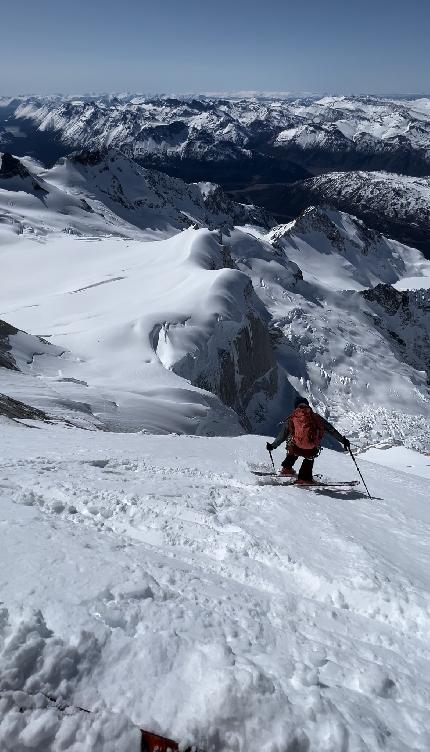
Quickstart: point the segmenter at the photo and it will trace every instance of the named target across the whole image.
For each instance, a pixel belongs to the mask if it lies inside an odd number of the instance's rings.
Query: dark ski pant
[[[314,458],[304,458],[301,465],[298,475],[298,479],[307,481],[311,481],[313,476],[312,475],[314,462]],[[285,459],[282,463],[282,467],[284,467],[288,469],[292,469],[294,465],[298,458],[298,455],[288,453]]]

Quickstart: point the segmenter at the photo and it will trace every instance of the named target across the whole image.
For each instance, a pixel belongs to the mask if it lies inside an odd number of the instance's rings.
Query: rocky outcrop
[[[194,383],[217,394],[227,406],[231,407],[239,415],[243,427],[248,430],[256,430],[255,409],[251,415],[249,409],[254,397],[262,404],[275,396],[278,386],[278,369],[274,354],[271,338],[266,327],[260,318],[249,312],[247,319],[232,340],[228,349],[216,346],[217,331],[213,334],[214,339],[208,349],[216,350],[219,365],[215,371],[209,371],[204,367],[199,370]]]
[[[9,335],[14,335],[18,333],[19,330],[4,321],[0,320],[0,368],[6,368],[12,370],[19,370],[12,353],[12,347],[9,340]]]
[[[7,396],[3,394],[0,394],[0,415],[13,420],[36,420],[50,422],[49,416],[43,411]]]
[[[0,181],[7,181],[4,187],[8,190],[25,190],[25,186],[31,186],[32,191],[38,194],[43,195],[47,194],[47,190],[43,186],[39,180],[29,171],[21,161],[9,153],[0,154]],[[0,182],[0,187],[2,187],[2,182]]]

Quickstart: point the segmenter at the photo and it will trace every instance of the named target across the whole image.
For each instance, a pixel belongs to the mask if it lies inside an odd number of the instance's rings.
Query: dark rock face
[[[84,150],[82,151],[73,153],[69,158],[70,162],[86,166],[95,166],[99,164],[105,160],[108,156],[107,150]]]
[[[410,318],[410,301],[411,291],[399,291],[389,285],[380,284],[375,287],[361,292],[362,296],[370,302],[377,303],[383,307],[387,314],[392,316],[400,311],[405,318]]]
[[[207,210],[210,214],[217,215],[224,213],[229,216],[234,224],[256,224],[263,227],[269,228],[273,226],[274,220],[272,216],[262,208],[252,205],[239,204],[230,199],[220,186],[216,185],[208,194],[203,196],[203,201]]]
[[[0,368],[5,368],[16,371],[19,370],[11,353],[12,348],[9,341],[9,336],[17,334],[19,330],[4,321],[0,320]]]
[[[4,153],[1,159],[0,174],[0,180],[12,181],[17,178],[23,181],[28,181],[32,189],[40,198],[47,194],[47,192],[41,184],[21,162],[21,161],[9,153]],[[13,182],[12,185],[6,184],[6,188],[9,190],[19,190]]]
[[[19,159],[15,158],[12,154],[6,152],[3,155],[1,163],[0,172],[0,178],[5,179],[16,177],[21,177],[23,178],[30,177],[30,173],[26,167],[21,163]]]
[[[217,374],[203,376],[200,385],[206,384],[205,388],[208,388],[220,397],[225,404],[233,409],[238,414],[244,428],[248,430],[255,428],[247,414],[247,409],[253,397],[261,393],[266,399],[272,397],[276,394],[278,383],[278,372],[271,339],[267,329],[259,317],[249,314],[247,322],[232,341],[230,350],[218,349],[218,355],[220,366]]]
[[[0,415],[6,416],[8,418],[14,420],[39,420],[49,422],[49,417],[42,411],[5,395],[0,393]]]
[[[228,348],[219,344],[226,339],[224,331],[232,328],[232,322],[219,321],[210,340],[200,358],[194,364],[194,374],[193,383],[214,393],[228,406],[236,412],[245,430],[253,430],[257,428],[253,416],[249,410],[252,401],[260,395],[263,402],[275,396],[278,386],[278,369],[272,339],[265,323],[254,308],[254,292],[250,282],[244,294],[248,300],[249,306],[242,323],[236,326],[228,338]],[[179,364],[178,374],[183,365]],[[215,361],[216,367],[211,366]]]

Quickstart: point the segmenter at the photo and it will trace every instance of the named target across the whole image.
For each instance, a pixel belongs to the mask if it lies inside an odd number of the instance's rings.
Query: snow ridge
[[[295,222],[273,228],[252,208],[234,204],[211,184],[189,185],[139,166],[118,152],[78,154],[46,170],[31,160],[15,161],[15,173],[25,172],[26,184],[10,186],[8,177],[0,181],[0,203],[5,219],[1,229],[6,242],[2,255],[10,276],[4,278],[2,317],[16,327],[46,337],[61,349],[61,365],[56,354],[43,351],[17,375],[2,375],[4,393],[22,402],[81,425],[119,430],[232,434],[247,430],[270,432],[292,404],[295,392],[306,392],[312,403],[360,445],[399,438],[410,447],[430,447],[428,374],[429,342],[425,324],[427,294],[405,296],[403,320],[389,319],[363,291],[382,285],[428,287],[429,265],[420,252],[382,236],[351,215],[326,208],[309,208]],[[42,201],[29,180],[44,186]],[[24,263],[33,271],[25,280],[20,271]],[[193,229],[205,222],[215,229]],[[388,297],[397,295],[387,287]]]

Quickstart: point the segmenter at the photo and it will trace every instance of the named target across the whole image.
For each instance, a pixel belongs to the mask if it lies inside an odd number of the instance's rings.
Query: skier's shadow
[[[314,489],[313,494],[320,495],[338,500],[349,500],[354,501],[362,499],[370,500],[366,493],[358,491],[348,491],[321,489]],[[372,497],[372,500],[383,500],[382,498],[378,497]]]

